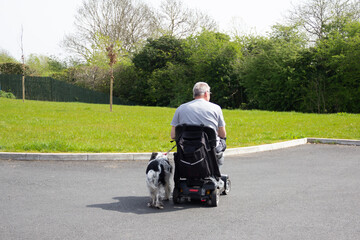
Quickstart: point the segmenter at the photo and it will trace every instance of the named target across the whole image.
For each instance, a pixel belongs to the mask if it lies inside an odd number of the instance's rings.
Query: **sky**
[[[75,30],[74,23],[77,10],[82,4],[83,0],[0,0],[0,51],[4,50],[17,60],[21,60],[21,41],[23,44],[23,48],[25,57],[31,54],[37,54],[49,56],[55,56],[63,60],[68,55],[60,45],[61,42],[66,34],[72,34]],[[273,1],[265,0],[182,0],[184,5],[191,8],[200,10],[207,14],[217,21],[222,32],[226,32],[236,26],[237,30],[244,33],[266,34],[270,30],[272,25],[282,22],[286,13],[293,8],[292,6],[298,4],[302,0],[277,0]],[[155,8],[159,6],[162,0],[141,0]]]

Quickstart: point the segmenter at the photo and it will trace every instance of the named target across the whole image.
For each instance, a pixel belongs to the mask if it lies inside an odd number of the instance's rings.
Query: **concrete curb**
[[[49,161],[97,161],[114,161],[137,160],[149,160],[152,153],[14,153],[0,152],[0,160],[9,160],[32,161],[40,161],[44,160]]]
[[[20,153],[4,152],[0,152],[0,160],[8,160],[31,161],[116,161],[149,160],[152,153]],[[310,143],[349,145],[360,146],[360,140],[333,139],[317,138],[302,138],[304,139],[299,139],[288,141],[271,144],[268,144],[256,146],[226,149],[224,156],[234,156],[243,154],[247,154],[259,152],[276,150],[305,144]],[[172,153],[170,157],[174,156]]]
[[[302,145],[307,143],[307,138],[302,138],[304,139],[300,139],[283,142],[276,143],[272,144],[268,144],[256,146],[246,147],[228,149],[224,152],[224,156],[232,156],[236,155],[253,153],[267,151],[275,150]]]
[[[360,140],[356,140],[340,139],[335,139],[317,138],[307,138],[307,143],[311,143],[316,144],[316,143],[327,144],[347,145],[349,145],[360,146]]]

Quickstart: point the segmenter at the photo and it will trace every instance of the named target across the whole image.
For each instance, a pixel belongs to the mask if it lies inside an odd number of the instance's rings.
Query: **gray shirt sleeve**
[[[179,125],[179,109],[180,108],[176,109],[175,113],[171,122],[171,126],[175,126]]]
[[[223,115],[221,108],[220,107],[219,119],[218,123],[218,127],[225,127],[226,124],[225,123]]]

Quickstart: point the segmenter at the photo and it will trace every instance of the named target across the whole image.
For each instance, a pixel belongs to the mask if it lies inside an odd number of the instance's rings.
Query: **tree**
[[[186,8],[183,4],[181,0],[165,0],[161,3],[160,20],[160,26],[164,34],[172,36],[179,38],[184,38],[201,31],[205,29],[208,30],[216,30],[217,26],[216,22],[208,15],[200,11],[193,9]]]
[[[360,72],[358,61],[360,57],[359,47],[360,39],[360,22],[349,19],[340,19],[327,25],[324,29],[324,35],[311,46],[307,46],[305,39],[297,27],[276,25],[268,37],[252,37],[245,39],[242,50],[244,55],[241,71],[241,82],[245,88],[249,108],[258,108],[266,110],[283,111],[297,111],[322,113],[341,112],[359,112]]]
[[[113,66],[117,61],[117,56],[114,50],[114,44],[110,44],[106,49],[108,53],[109,60],[110,72],[111,77],[110,84],[110,112],[112,112],[113,96],[113,85],[114,79]]]
[[[295,109],[293,110],[306,112],[327,113],[327,100],[326,94],[328,82],[327,73],[327,69],[325,66],[326,59],[319,53],[317,47],[309,47],[311,48],[304,49],[301,54],[301,58],[298,60],[299,64],[297,68],[297,71],[303,80],[304,91],[303,98],[304,100],[302,104],[299,109]]]
[[[305,2],[294,7],[294,9],[290,12],[289,19],[292,25],[298,25],[302,27],[304,31],[308,34],[309,39],[314,42],[322,38],[326,35],[326,26],[337,20],[345,17],[350,18],[354,20],[360,20],[360,5],[358,1],[354,0],[306,0]]]
[[[31,54],[27,57],[26,61],[26,65],[31,69],[31,75],[40,76],[47,76],[45,77],[51,76],[57,73],[61,72],[67,68],[67,66],[66,62],[64,62],[58,59],[54,56],[50,56]]]
[[[177,92],[180,79],[185,76],[180,77],[176,74],[174,74],[175,69],[179,70],[178,74],[185,71],[180,68],[186,68],[188,56],[183,40],[178,39],[172,36],[165,35],[157,39],[148,39],[147,43],[139,53],[135,54],[132,61],[133,61],[135,67],[140,70],[141,77],[148,87],[144,88],[144,92],[140,95],[151,105],[169,106],[173,98],[179,94],[179,92]]]
[[[19,62],[6,51],[7,50],[0,49],[0,64],[3,63],[17,63]]]
[[[148,89],[148,85],[146,81],[141,77],[139,71],[130,60],[128,61],[122,61],[116,64],[114,68],[114,95],[122,99],[126,99],[130,102],[141,105],[149,105],[146,96],[144,96],[144,92]]]
[[[157,39],[148,39],[146,44],[140,52],[134,55],[133,61],[136,67],[141,69],[146,72],[151,73],[156,69],[165,68],[168,62],[186,62],[187,55],[184,49],[184,45],[183,41],[175,37],[169,35],[165,35]]]
[[[16,63],[8,62],[6,63],[0,63],[0,74],[13,74],[22,75],[23,73],[23,65],[20,63]],[[28,66],[26,64],[25,67],[26,75],[29,75],[31,72]]]
[[[244,48],[242,49],[244,57],[241,73],[241,81],[245,88],[248,100],[249,107],[267,110],[282,111],[289,111],[297,109],[302,105],[304,92],[301,74],[298,74],[298,70],[302,51],[304,48],[305,43],[299,34],[297,28],[278,25],[275,25],[269,37],[250,37],[244,41]]]
[[[25,61],[24,55],[23,42],[23,29],[22,27],[21,36],[21,47],[22,57],[21,55],[22,63],[22,99],[24,103],[25,100],[25,76],[26,72]]]
[[[360,112],[359,96],[360,90],[360,68],[359,64],[360,54],[360,22],[354,21],[348,21],[339,32],[337,28],[327,34],[327,38],[319,42],[316,47],[317,56],[321,57],[323,61],[322,65],[325,71],[324,75],[326,79],[326,83],[324,91],[326,107],[325,110],[328,112],[352,112],[356,113]]]
[[[146,4],[140,3],[135,4],[133,0],[86,0],[78,11],[76,18],[75,24],[77,32],[66,36],[63,42],[64,47],[70,51],[77,54],[85,60],[88,61],[93,58],[94,52],[101,43],[101,38],[104,36],[108,37],[112,42],[121,42],[122,48],[129,52],[133,51],[140,42],[146,39],[156,32],[157,26],[155,15]]]
[[[134,56],[133,63],[139,70],[143,83],[146,82],[147,86],[141,96],[146,96],[148,104],[164,106],[176,106],[192,98],[191,90],[194,84],[199,81],[204,81],[209,83],[213,91],[212,100],[224,107],[235,108],[241,105],[243,90],[240,85],[237,70],[241,55],[239,43],[231,41],[229,36],[221,33],[206,31],[183,40],[178,39],[172,36],[163,36],[157,39],[149,39],[148,42],[140,52]]]
[[[62,80],[83,87],[90,89],[108,93],[109,91],[109,83],[108,79],[110,79],[109,73],[108,69],[105,69],[95,65],[82,65],[73,67],[66,69],[62,75],[56,79]]]
[[[213,93],[211,97],[212,101],[213,101],[225,108],[236,108],[240,106],[242,101],[242,89],[237,72],[242,56],[240,49],[242,45],[235,41],[232,41],[228,35],[222,33],[209,31],[204,31],[196,35],[187,39],[188,50],[191,55],[189,59],[189,64],[192,70],[192,84],[198,81],[203,81],[209,84]]]

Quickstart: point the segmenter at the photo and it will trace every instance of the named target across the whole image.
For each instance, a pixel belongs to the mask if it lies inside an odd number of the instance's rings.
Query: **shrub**
[[[13,99],[15,99],[16,98],[14,94],[10,92],[7,92],[0,90],[0,97],[8,98]]]
[[[21,63],[0,63],[0,74],[14,74],[21,75],[23,74],[22,65]],[[31,72],[28,66],[26,64],[25,67],[25,75],[30,75],[31,73]]]

